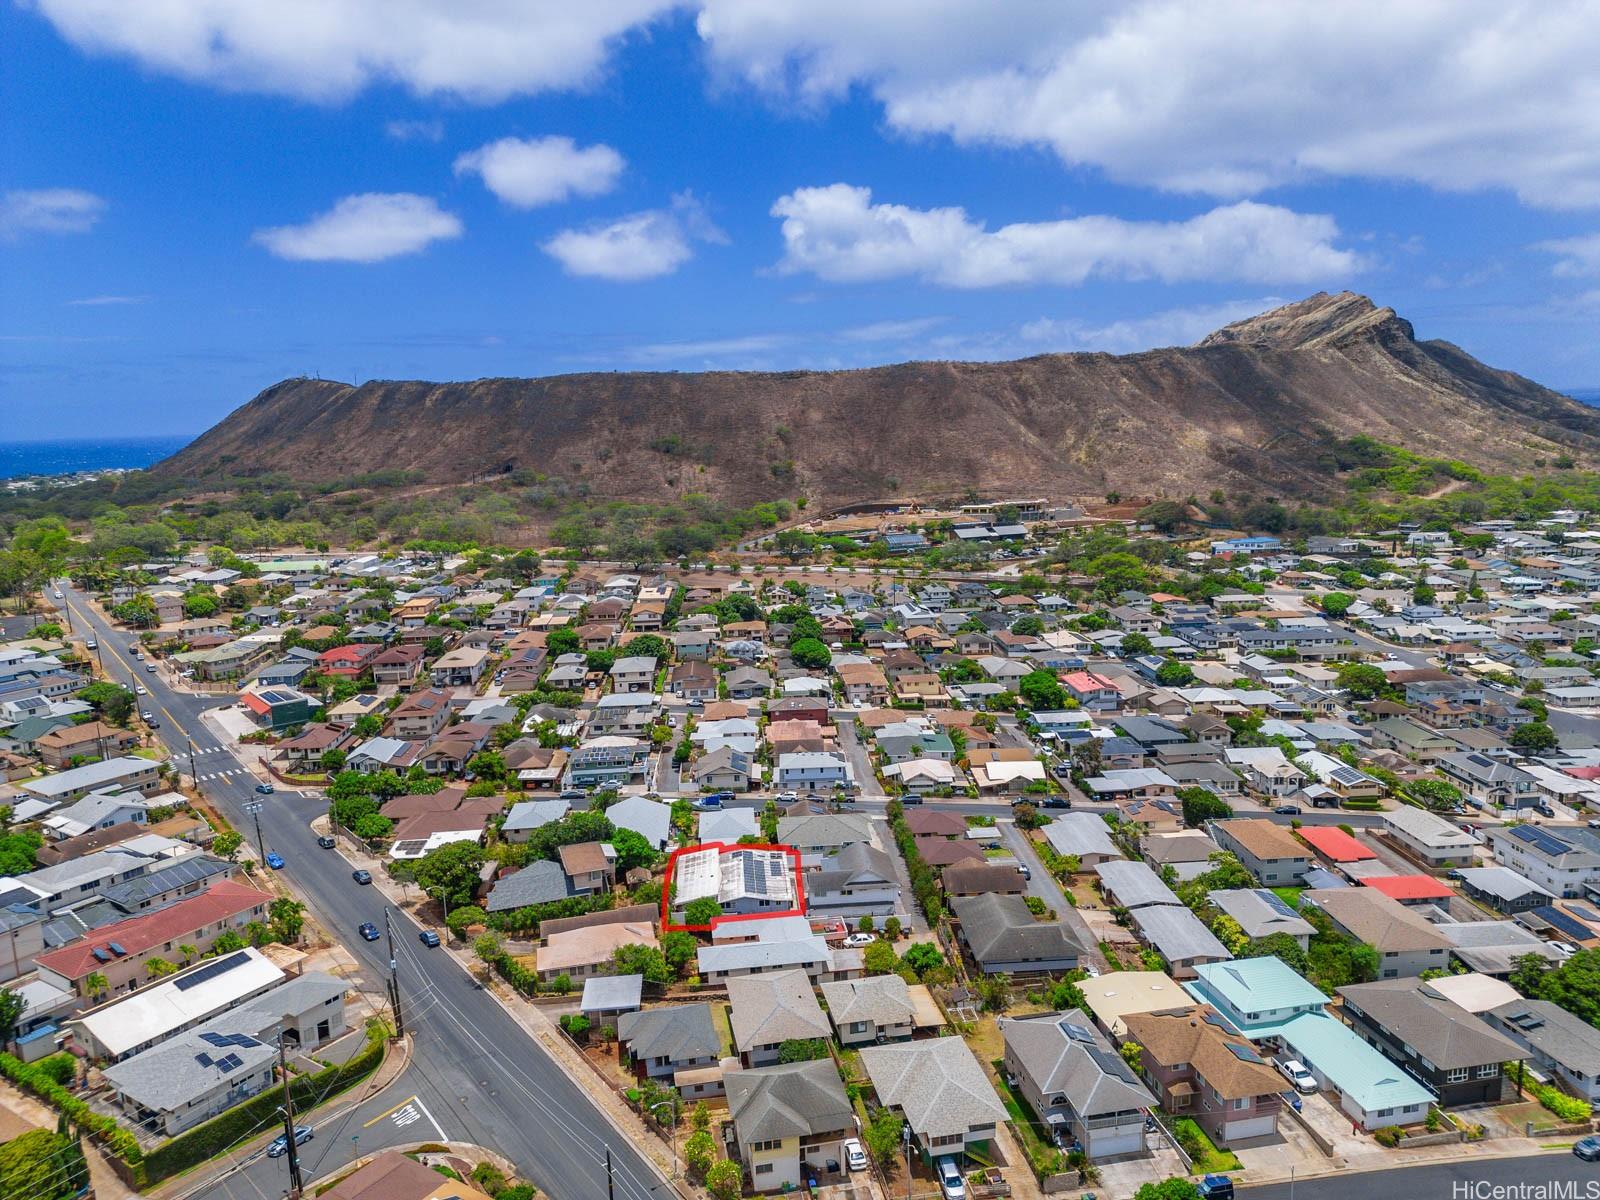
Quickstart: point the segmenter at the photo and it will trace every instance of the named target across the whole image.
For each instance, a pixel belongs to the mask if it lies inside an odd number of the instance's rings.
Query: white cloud
[[[1363,266],[1359,255],[1332,245],[1339,232],[1333,218],[1245,201],[1219,208],[1181,222],[1140,222],[1099,215],[1009,225],[990,232],[958,206],[923,210],[895,204],[872,204],[869,189],[840,184],[800,189],[779,199],[770,212],[781,220],[786,253],[778,268],[785,273],[809,272],[832,282],[857,282],[910,276],[945,286],[964,288],[1038,284],[1076,285],[1092,277],[1171,282],[1211,280],[1312,283],[1344,277]]]
[[[135,305],[147,302],[152,298],[148,295],[97,295],[84,298],[70,300],[65,303],[69,306],[91,307]]]
[[[640,362],[657,363],[702,360],[748,359],[752,356],[763,356],[794,345],[798,340],[793,334],[756,334],[718,339],[647,344],[630,348],[626,352],[627,357]]]
[[[30,232],[51,233],[82,233],[91,229],[103,213],[107,203],[100,197],[84,190],[64,188],[13,190],[0,195],[0,237],[11,239]]]
[[[397,141],[423,141],[437,143],[443,139],[445,131],[443,121],[436,119],[397,119],[386,122],[385,129],[388,136]]]
[[[701,204],[689,192],[675,196],[671,208],[634,213],[608,223],[562,231],[543,243],[541,248],[560,262],[567,274],[623,282],[639,281],[670,274],[693,256],[693,241],[726,243],[726,236],[710,222]]]
[[[1408,180],[1446,190],[1505,188],[1533,205],[1560,207],[1600,206],[1600,8],[1583,0],[1348,0],[1344,3],[1154,0],[1102,6],[1014,0],[999,20],[986,0],[702,0],[698,28],[715,68],[778,96],[814,106],[862,86],[882,104],[889,126],[906,134],[946,134],[962,144],[1048,147],[1066,164],[1099,167],[1115,180],[1233,198],[1319,175]]]
[[[1283,305],[1286,301],[1280,297],[1269,296],[1251,300],[1226,301],[1216,304],[1170,309],[1141,317],[1118,320],[1099,324],[1079,318],[1044,318],[1025,324],[1020,331],[1020,340],[1037,348],[1058,351],[1094,350],[1120,354],[1161,347],[1191,345],[1224,326]]]
[[[454,162],[455,174],[475,173],[481,176],[486,187],[503,201],[520,209],[564,201],[574,195],[593,196],[613,190],[626,164],[621,153],[602,143],[580,149],[570,137],[550,136],[534,139],[504,138],[460,155]]]
[[[837,336],[843,341],[867,343],[902,341],[916,337],[943,323],[947,319],[939,316],[902,320],[886,320],[840,331]]]
[[[616,39],[676,7],[676,0],[452,0],[276,0],[268,5],[255,0],[30,0],[69,42],[86,51],[129,57],[145,67],[230,90],[266,92],[322,101],[341,100],[372,84],[399,83],[418,95],[451,94],[477,102],[497,102],[513,95],[585,86],[595,82]]]
[[[259,229],[251,237],[279,258],[301,261],[331,261],[371,263],[420,251],[436,240],[460,238],[464,228],[456,216],[440,209],[432,198],[408,193],[368,193],[344,197],[331,209],[303,224]]]
[[[1600,233],[1577,237],[1539,242],[1534,248],[1560,256],[1551,271],[1555,276],[1566,278],[1574,278],[1600,275]]]

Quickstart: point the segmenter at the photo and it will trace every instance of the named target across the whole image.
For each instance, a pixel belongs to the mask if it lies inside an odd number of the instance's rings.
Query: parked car
[[[157,670],[157,664],[154,660],[146,661],[145,669],[147,673],[155,673]],[[89,648],[93,648],[92,643]]]
[[[135,684],[135,695],[144,696],[149,694],[147,689],[141,684]]]
[[[1287,815],[1294,816],[1301,815],[1302,811],[1300,806],[1293,804],[1283,804],[1273,807],[1273,813],[1279,815]]]
[[[317,843],[320,848],[327,849],[334,849],[337,843],[333,837],[326,835],[318,836]]]
[[[878,940],[874,934],[865,932],[855,932],[846,937],[841,944],[848,948],[860,948],[868,946]]]
[[[953,1157],[947,1155],[939,1158],[935,1165],[935,1172],[938,1179],[943,1200],[966,1200],[967,1192],[963,1176]]]
[[[1210,1174],[1203,1177],[1198,1187],[1202,1200],[1234,1200],[1235,1192],[1234,1183],[1229,1175]]]
[[[1581,1138],[1573,1144],[1572,1151],[1575,1156],[1586,1162],[1600,1161],[1600,1136],[1591,1135]]]
[[[268,867],[274,870],[282,870],[286,865],[286,861],[277,851],[271,851],[265,857],[265,862]]]
[[[86,649],[91,650],[97,649],[97,642],[93,637],[86,639],[85,643]]]
[[[1018,863],[1017,866],[1020,873],[1025,880],[1031,880],[1031,869],[1026,863]]]
[[[155,714],[151,711],[145,710],[140,713],[141,719],[148,725],[155,728],[156,720]]]
[[[361,924],[358,931],[363,939],[369,942],[379,940],[381,933],[375,924],[369,921]]]
[[[1071,805],[1070,797],[1064,794],[1051,794],[1042,799],[1039,806],[1046,809],[1069,809]]]
[[[63,599],[63,592],[58,588],[53,590],[53,594],[54,598],[59,599]]]
[[[371,873],[365,869],[357,869],[352,872],[352,877],[359,885],[370,885],[372,881]]]
[[[276,1159],[286,1154],[288,1149],[288,1142],[287,1135],[281,1135],[269,1145],[266,1152],[267,1157]],[[302,1145],[313,1138],[314,1134],[312,1128],[308,1126],[296,1126],[294,1133],[294,1141],[296,1146]]]
[[[857,1138],[846,1139],[843,1145],[843,1151],[848,1171],[861,1171],[867,1169],[868,1161],[861,1142]]]
[[[1307,1094],[1315,1093],[1318,1089],[1316,1079],[1308,1069],[1296,1059],[1278,1059],[1277,1064],[1279,1070],[1295,1087],[1297,1091]]]
[[[255,792],[262,794],[274,794],[275,788],[273,784],[269,783],[258,783],[255,787]]]
[[[714,793],[693,798],[690,805],[696,810],[720,810],[723,806],[724,798],[731,799],[731,793]]]
[[[430,948],[436,948],[440,946],[441,940],[437,932],[429,929],[419,931],[419,940],[426,946]]]

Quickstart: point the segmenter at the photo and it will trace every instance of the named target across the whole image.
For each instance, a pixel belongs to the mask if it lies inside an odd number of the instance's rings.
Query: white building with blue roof
[[[1424,1121],[1435,1093],[1386,1057],[1347,1026],[1325,1012],[1298,1015],[1277,1028],[1275,1039],[1313,1074],[1320,1086],[1337,1092],[1341,1110],[1368,1132],[1387,1126],[1404,1126]]]
[[[1275,955],[1196,965],[1196,978],[1182,985],[1200,1003],[1211,1005],[1240,1032],[1251,1038],[1272,1037],[1284,1023],[1303,1015],[1323,1012],[1328,997]]]

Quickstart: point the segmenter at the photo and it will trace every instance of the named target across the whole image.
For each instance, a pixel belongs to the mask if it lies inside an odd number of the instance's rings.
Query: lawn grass
[[[1231,1151],[1217,1147],[1201,1127],[1190,1119],[1180,1118],[1180,1122],[1193,1130],[1200,1152],[1194,1155],[1189,1172],[1195,1176],[1241,1170],[1241,1163],[1237,1156]]]
[[[1300,896],[1304,889],[1297,886],[1280,886],[1269,889],[1294,910],[1298,911],[1300,907]]]
[[[1021,1095],[1012,1089],[1004,1077],[1003,1063],[995,1061],[994,1083],[1011,1120],[1012,1128],[1036,1176],[1041,1179],[1065,1169],[1066,1157],[1051,1141],[1043,1126]]]

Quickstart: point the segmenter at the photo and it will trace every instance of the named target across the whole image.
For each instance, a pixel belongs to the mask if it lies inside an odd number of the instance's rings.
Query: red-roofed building
[[[1362,880],[1363,885],[1381,893],[1400,903],[1412,905],[1431,903],[1451,897],[1454,893],[1449,886],[1430,876],[1422,874],[1372,877]]]
[[[1078,671],[1062,676],[1061,683],[1083,708],[1105,711],[1118,709],[1121,705],[1121,693],[1111,681],[1093,672]]]
[[[1346,863],[1371,860],[1377,858],[1376,853],[1349,834],[1335,827],[1307,826],[1296,830],[1297,835],[1325,860],[1331,863]]]
[[[351,644],[326,650],[318,656],[318,671],[336,677],[355,678],[363,673],[382,650],[382,646],[375,644]]]
[[[180,946],[192,946],[195,958],[204,953],[227,930],[241,931],[252,921],[264,921],[273,896],[232,880],[219,880],[206,891],[159,910],[89,931],[86,937],[35,958],[40,978],[87,998],[90,993],[84,982],[97,972],[107,980],[106,997],[134,990],[161,977],[149,974],[146,964],[158,958],[177,965],[186,957]]]

